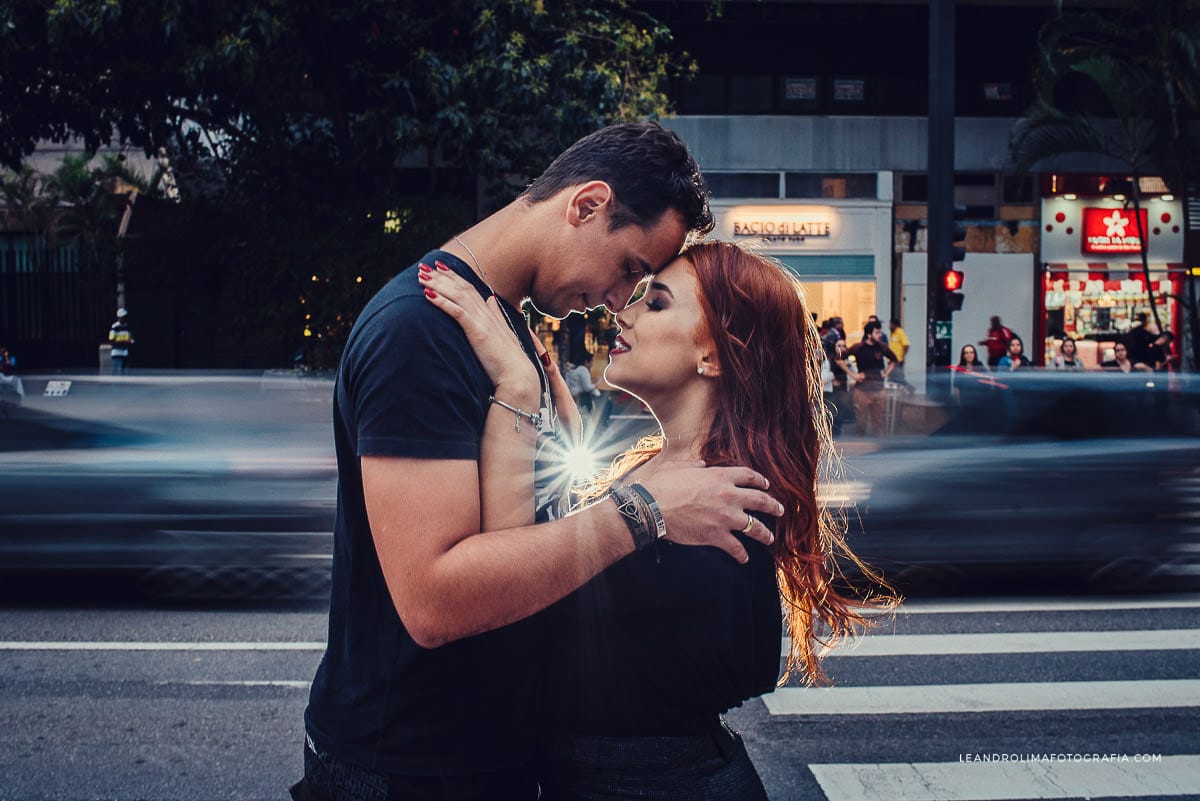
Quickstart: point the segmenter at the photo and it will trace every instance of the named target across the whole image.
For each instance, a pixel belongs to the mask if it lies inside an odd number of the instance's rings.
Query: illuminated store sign
[[[1142,243],[1137,222],[1131,213],[1118,208],[1084,208],[1082,252],[1094,254],[1136,254],[1141,252]],[[1149,231],[1147,211],[1143,208],[1140,212],[1141,231]]]
[[[773,242],[802,242],[811,237],[829,238],[831,234],[831,224],[828,220],[802,219],[773,219],[748,217],[733,220],[733,237],[738,238],[751,238]]]

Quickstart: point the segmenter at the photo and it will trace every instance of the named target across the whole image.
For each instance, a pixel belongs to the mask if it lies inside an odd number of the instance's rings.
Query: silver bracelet
[[[494,395],[489,397],[489,404],[496,404],[516,414],[515,423],[515,431],[520,433],[522,417],[526,419],[533,425],[535,431],[541,432],[542,428],[542,418],[540,414],[534,414],[523,410],[498,399]]]

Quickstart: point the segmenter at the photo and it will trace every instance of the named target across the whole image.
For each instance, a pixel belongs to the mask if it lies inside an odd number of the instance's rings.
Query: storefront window
[[[1051,361],[1064,337],[1080,340],[1079,352],[1088,368],[1098,367],[1100,361],[1111,358],[1107,353],[1112,343],[1128,332],[1142,313],[1151,314],[1143,275],[1132,270],[1107,270],[1087,272],[1050,271],[1045,274],[1046,339],[1044,344],[1047,364]],[[1172,273],[1151,270],[1151,275],[1159,317],[1164,327],[1178,330],[1180,310],[1175,298],[1180,294],[1180,278]]]
[[[850,344],[861,339],[863,326],[869,316],[876,313],[876,285],[874,281],[854,281],[814,280],[799,276],[806,293],[806,301],[810,312],[817,315],[817,322],[821,323],[831,317],[837,316],[843,319],[847,338]]]

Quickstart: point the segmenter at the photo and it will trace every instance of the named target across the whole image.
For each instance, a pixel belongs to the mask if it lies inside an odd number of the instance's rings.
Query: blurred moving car
[[[103,574],[159,596],[322,599],[327,596],[336,500],[336,472],[331,429],[331,380],[271,373],[260,375],[27,376],[25,401],[0,420],[0,578]],[[1174,589],[1200,575],[1200,384],[1190,376],[1172,376],[1168,387],[1159,375],[1033,373],[951,397],[948,387],[932,380],[928,398],[903,410],[925,424],[896,428],[923,431],[877,439],[844,438],[845,474],[824,488],[823,500],[847,512],[852,547],[907,594],[938,583],[1001,577],[1017,591],[1048,592],[1084,584],[1105,588]],[[639,403],[617,403],[591,436],[591,450],[564,455],[562,468],[581,475],[593,472],[657,424]]]
[[[169,597],[315,597],[327,595],[336,499],[336,472],[331,433],[331,381],[290,375],[191,375],[173,376],[25,376],[26,397],[0,424],[0,575],[31,577],[96,574],[123,577],[129,585]]]
[[[1113,589],[1175,589],[1200,576],[1200,384],[1190,375],[1029,372],[950,392],[949,381],[931,380],[930,396],[944,401],[919,410],[930,421],[931,434],[845,443],[847,473],[826,492],[832,503],[849,506],[850,540],[855,551],[907,591],[939,581],[970,581],[983,576],[1000,577],[1023,588],[1044,592],[1084,585]]]

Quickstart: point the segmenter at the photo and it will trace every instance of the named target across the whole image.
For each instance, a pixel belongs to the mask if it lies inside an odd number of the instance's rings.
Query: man
[[[910,346],[906,333],[901,326],[899,318],[892,318],[889,322],[889,329],[891,333],[890,348],[896,355],[897,359],[891,374],[892,381],[898,383],[905,383],[904,366],[907,352]]]
[[[108,337],[111,349],[112,374],[121,375],[125,374],[126,362],[129,356],[130,346],[135,343],[127,322],[128,311],[124,308],[119,308],[116,312],[116,321],[112,324]]]
[[[985,340],[980,340],[978,344],[986,346],[988,354],[987,362],[989,367],[993,368],[997,367],[1000,360],[1007,354],[1010,342],[1015,336],[1010,329],[1003,325],[999,316],[991,316],[990,321],[990,326],[986,334]]]
[[[1123,337],[1130,360],[1136,364],[1145,364],[1153,368],[1153,355],[1150,350],[1158,343],[1159,335],[1152,333],[1149,312],[1138,312],[1135,318],[1136,322]]]
[[[881,340],[884,345],[889,345],[889,339],[887,333],[882,332],[882,323],[879,317],[874,314],[870,314],[864,324],[864,330],[867,323],[875,322],[880,324],[881,334]]]
[[[508,437],[532,436],[552,414],[549,398],[515,397],[500,379],[492,385],[456,321],[427,302],[417,277],[419,269],[452,269],[495,300],[535,365],[541,365],[517,305],[528,296],[544,313],[557,317],[595,306],[623,309],[637,284],[676,255],[689,231],[707,232],[713,223],[699,169],[677,136],[653,122],[611,126],[585,137],[562,154],[520,197],[400,273],[366,305],[347,343],[335,387],[334,429],[339,468],[339,492],[327,650],[313,682],[306,718],[305,781],[292,790],[296,798],[381,801],[388,798],[537,799],[531,764],[534,743],[533,706],[542,633],[536,614],[644,543],[613,502],[605,501],[555,521],[530,527],[531,510],[506,508],[507,498],[481,497],[481,462],[532,473],[532,465],[511,464],[513,452],[479,451],[484,426],[502,425]],[[641,482],[660,508],[668,540],[719,546],[743,562],[747,557],[732,530],[768,542],[772,534],[748,511],[783,511],[763,490],[766,480],[749,469],[672,466]],[[479,533],[482,510],[513,517],[515,527]]]
[[[1163,331],[1152,339],[1144,350],[1143,357],[1139,360],[1129,356],[1134,362],[1134,368],[1142,371],[1161,372],[1168,372],[1170,364],[1170,344],[1174,338],[1173,333],[1169,331]]]
[[[886,394],[884,388],[884,382],[898,360],[893,351],[883,343],[882,324],[877,320],[866,322],[862,340],[849,348],[849,355],[854,356],[857,373],[851,373],[855,380],[854,399],[856,418],[859,432],[868,436],[884,436],[885,430]]]

